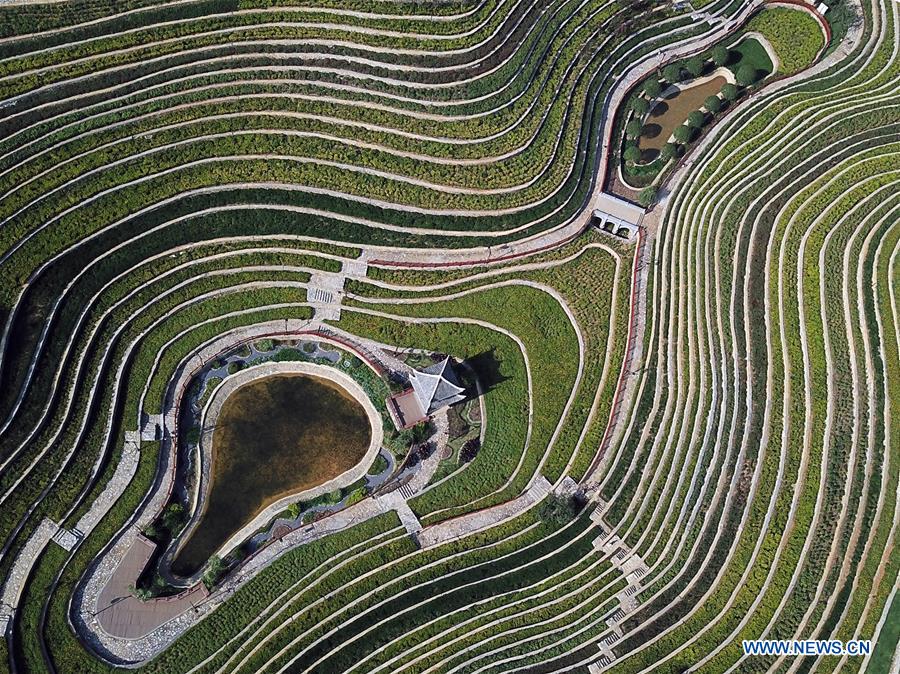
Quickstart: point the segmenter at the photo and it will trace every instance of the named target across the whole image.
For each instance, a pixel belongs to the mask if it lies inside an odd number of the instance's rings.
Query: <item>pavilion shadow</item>
[[[501,372],[502,361],[498,360],[493,349],[478,354],[465,360],[464,365],[477,376],[483,393],[486,394],[510,378]],[[477,391],[473,383],[466,381],[466,397],[477,397]]]

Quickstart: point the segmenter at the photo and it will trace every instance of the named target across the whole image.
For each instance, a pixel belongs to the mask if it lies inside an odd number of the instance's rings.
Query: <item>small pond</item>
[[[301,374],[271,375],[249,382],[232,392],[223,403],[212,436],[213,455],[208,500],[199,522],[173,561],[172,568],[175,573],[186,576],[195,572],[236,532],[264,508],[284,496],[317,486],[349,470],[364,458],[371,440],[371,428],[368,416],[361,404],[340,386],[324,378]]]
[[[645,120],[644,129],[639,141],[639,147],[642,152],[641,162],[647,162],[655,159],[676,128],[685,122],[689,113],[702,107],[706,98],[719,92],[727,80],[722,75],[666,95],[653,106]]]

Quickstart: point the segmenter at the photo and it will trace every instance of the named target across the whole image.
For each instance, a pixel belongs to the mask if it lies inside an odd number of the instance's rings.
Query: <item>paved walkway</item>
[[[418,536],[419,541],[423,548],[429,548],[492,527],[516,516],[542,499],[551,492],[551,483],[540,474],[521,495],[511,500],[488,508],[438,523],[425,528]]]
[[[405,498],[400,494],[399,490],[395,490],[375,499],[379,506],[385,512],[392,510],[396,511],[402,524],[410,535],[414,535],[422,530],[421,524],[416,516],[410,508]]]
[[[307,294],[307,301],[312,307],[314,311],[314,319],[321,321],[339,321],[341,316],[341,304],[344,294],[344,273],[334,273],[318,272],[311,275],[308,283]]]
[[[122,454],[111,479],[89,509],[77,522],[75,529],[83,535],[89,534],[111,508],[125,490],[136,472],[140,457],[139,444],[133,441],[126,441]]]
[[[17,606],[23,592],[27,578],[37,558],[58,530],[58,526],[48,518],[44,518],[32,534],[17,556],[7,577],[4,582],[0,607],[0,623],[7,624],[11,618]]]
[[[157,545],[140,534],[133,538],[128,551],[98,595],[95,605],[95,614],[100,625],[108,634],[130,640],[141,639],[156,628],[190,609],[208,595],[206,588],[201,583],[175,596],[144,601],[135,597],[131,589],[136,579],[143,571],[156,549]]]
[[[120,617],[116,624],[125,628],[137,630],[128,625],[141,625],[142,637],[134,638],[110,634],[97,615],[101,594],[119,565],[118,558],[133,554],[133,559],[140,559],[139,553],[130,553],[140,534],[132,527],[117,543],[114,549],[88,575],[86,585],[77,592],[73,600],[73,619],[80,634],[87,637],[95,649],[108,659],[122,663],[137,663],[148,659],[161,651],[185,631],[225,601],[239,588],[265,567],[291,549],[353,526],[378,515],[383,512],[374,499],[369,498],[319,521],[289,533],[251,557],[240,567],[212,594],[204,595],[204,590],[195,589],[193,594],[182,594],[178,600],[168,600],[171,606],[160,608],[159,603],[167,600],[140,601],[133,597],[119,608],[132,614],[129,618]],[[153,622],[166,621],[154,627],[148,616],[154,616]]]

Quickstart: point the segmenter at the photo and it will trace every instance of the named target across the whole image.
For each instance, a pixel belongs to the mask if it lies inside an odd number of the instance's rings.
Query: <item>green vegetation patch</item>
[[[772,46],[780,62],[778,70],[780,74],[792,74],[810,66],[824,45],[824,35],[818,22],[808,12],[782,7],[765,8],[748,22],[747,29],[761,33]]]

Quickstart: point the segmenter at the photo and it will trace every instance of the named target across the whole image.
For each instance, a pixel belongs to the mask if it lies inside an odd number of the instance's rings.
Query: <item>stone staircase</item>
[[[318,288],[309,288],[308,293],[308,301],[314,303],[329,304],[333,302],[334,294],[326,289]]]
[[[56,543],[66,551],[71,552],[75,546],[83,537],[83,533],[77,529],[67,530],[59,527],[52,537],[52,541]]]
[[[314,309],[314,319],[319,320],[339,320],[341,313],[341,303],[343,294],[344,278],[343,274],[321,272],[312,274],[309,280],[307,290],[307,301]]]

